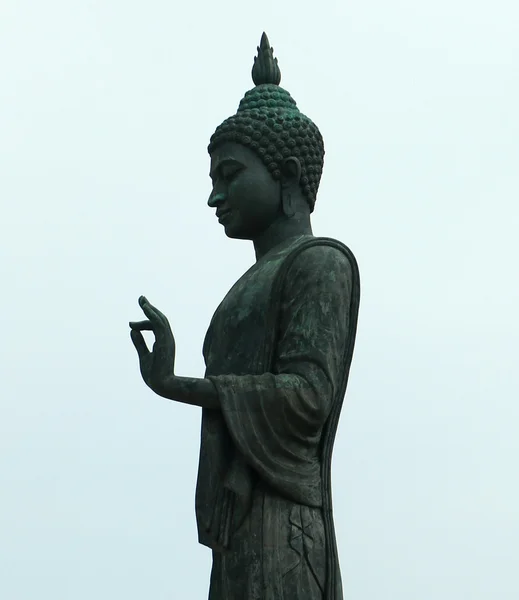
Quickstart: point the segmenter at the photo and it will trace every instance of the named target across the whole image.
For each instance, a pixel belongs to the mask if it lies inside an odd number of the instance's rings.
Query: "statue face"
[[[216,147],[211,154],[210,176],[214,185],[208,201],[209,206],[216,209],[216,215],[223,226],[228,237],[239,239],[254,239],[268,228],[281,214],[281,184],[273,178],[259,156],[252,150],[242,145],[229,142]]]

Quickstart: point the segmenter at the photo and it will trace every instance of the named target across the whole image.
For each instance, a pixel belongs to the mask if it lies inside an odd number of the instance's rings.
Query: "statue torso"
[[[284,260],[292,249],[310,236],[303,236],[285,242],[264,256],[247,271],[234,285],[227,294],[215,312],[205,338],[203,353],[206,364],[206,376],[226,374],[242,375],[249,374],[257,374],[261,368],[258,358],[258,349],[264,345],[267,332],[266,325],[270,303],[273,282]]]

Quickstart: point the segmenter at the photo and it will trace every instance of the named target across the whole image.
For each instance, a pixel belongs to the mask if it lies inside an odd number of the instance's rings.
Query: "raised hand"
[[[175,340],[166,316],[148,302],[149,301],[143,295],[139,299],[139,305],[148,319],[140,322],[130,322],[131,338],[138,354],[141,374],[146,384],[159,395],[163,394],[168,380],[174,377],[175,345]],[[141,332],[145,330],[152,330],[155,336],[155,342],[151,353]]]

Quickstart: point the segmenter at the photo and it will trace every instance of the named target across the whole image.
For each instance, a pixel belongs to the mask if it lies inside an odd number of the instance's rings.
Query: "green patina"
[[[130,323],[132,339],[139,356],[141,374],[146,384],[160,396],[202,408],[200,460],[195,501],[199,541],[213,550],[209,600],[342,600],[342,589],[331,502],[331,457],[354,347],[360,291],[359,274],[354,256],[340,241],[313,236],[310,215],[314,207],[323,165],[324,147],[320,132],[310,119],[301,114],[290,94],[279,86],[282,74],[264,33],[252,71],[255,88],[246,93],[236,113],[217,128],[210,143],[212,191],[208,201],[228,237],[253,241],[257,261],[240,277],[216,309],[202,347],[207,371],[202,379],[175,375],[175,340],[166,317],[143,297],[138,301],[148,320]],[[156,337],[152,352],[148,349],[141,332],[152,329]]]
[[[281,74],[267,37],[264,32],[255,60],[252,73],[256,87],[248,91],[240,103],[237,113],[224,121],[216,130],[211,139],[208,149],[210,154],[216,146],[224,142],[237,142],[250,148],[259,155],[275,179],[280,179],[283,160],[294,155],[301,161],[301,188],[312,210],[314,206],[322,172],[325,152],[323,139],[316,125],[306,116],[299,111],[295,101],[288,92],[279,86]]]

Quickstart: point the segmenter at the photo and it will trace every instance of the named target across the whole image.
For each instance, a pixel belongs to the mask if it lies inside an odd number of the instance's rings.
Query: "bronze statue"
[[[147,320],[130,323],[131,337],[138,353],[143,380],[154,392],[166,398],[202,407],[201,444],[196,499],[199,541],[213,550],[209,600],[338,600],[343,597],[332,513],[330,470],[333,444],[353,353],[360,291],[357,264],[348,248],[334,239],[313,237],[310,223],[322,170],[324,154],[323,140],[315,124],[300,112],[290,94],[279,86],[281,75],[267,38],[263,33],[252,73],[255,87],[244,95],[236,114],[220,124],[209,143],[213,188],[208,202],[228,237],[253,241],[257,261],[233,286],[214,313],[204,344],[205,379],[179,377],[174,373],[175,341],[166,317],[143,297],[138,300]],[[156,339],[150,353],[141,330],[153,330]]]

